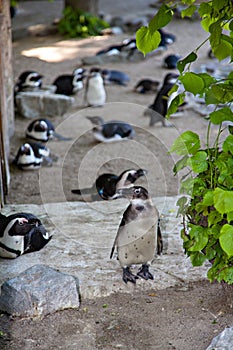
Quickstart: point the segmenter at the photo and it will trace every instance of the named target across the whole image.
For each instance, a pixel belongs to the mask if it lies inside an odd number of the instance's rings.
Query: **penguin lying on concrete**
[[[101,117],[97,116],[87,116],[86,118],[90,120],[94,126],[92,130],[93,131],[93,135],[96,140],[102,142],[110,142],[119,141],[127,139],[132,139],[135,135],[135,131],[131,125],[125,122],[119,121],[114,121],[104,122],[104,121]]]
[[[116,193],[116,191],[120,188],[126,187],[131,185],[139,178],[146,175],[147,171],[143,169],[139,169],[137,170],[133,169],[129,169],[122,172],[119,176],[111,173],[105,173],[99,176],[96,180],[92,187],[88,188],[71,190],[72,193],[76,194],[83,195],[85,200],[85,195],[90,195],[92,200],[100,200],[100,198],[106,200],[111,200]]]
[[[166,32],[162,29],[160,29],[158,30],[161,36],[161,42],[165,44],[165,45],[169,45],[173,44],[176,40],[176,36],[174,34]]]
[[[19,92],[29,91],[33,91],[36,89],[40,89],[42,85],[42,80],[43,76],[37,72],[35,71],[26,71],[22,73],[21,73],[17,80],[17,81],[14,87],[14,93],[16,94]]]
[[[36,119],[31,122],[28,126],[26,130],[26,137],[35,140],[39,141],[46,142],[51,139],[56,138],[59,140],[68,141],[66,140],[71,140],[71,138],[67,138],[55,132],[55,129],[52,123],[52,122],[47,119],[43,118],[39,118],[41,119]]]
[[[30,213],[18,213],[6,216],[0,213],[0,257],[7,258],[15,258],[23,254],[39,251],[41,249],[51,240],[52,236],[47,231],[39,219],[34,215]]]
[[[21,145],[13,162],[19,169],[24,170],[35,170],[40,168],[42,164],[43,161],[47,162],[47,165],[52,165],[52,161],[50,157],[49,158],[50,150],[46,147],[38,143],[27,142],[22,145]]]
[[[182,57],[177,55],[171,54],[173,55],[169,55],[164,58],[164,60],[163,64],[165,68],[170,69],[176,69],[177,67],[177,63],[181,58]]]
[[[120,189],[116,192],[115,198],[124,197],[129,199],[130,203],[124,213],[111,251],[110,258],[112,258],[116,246],[118,259],[123,270],[123,280],[126,284],[128,281],[135,283],[137,278],[141,277],[146,280],[154,278],[149,269],[150,264],[154,258],[156,251],[157,234],[159,217],[158,210],[154,205],[146,189],[140,186],[134,186],[126,188]],[[132,264],[142,264],[142,265],[136,276],[133,274],[130,269]]]
[[[84,99],[85,103],[89,106],[96,107],[100,107],[104,105],[106,101],[106,93],[104,85],[104,80],[101,73],[102,72],[95,68],[91,70],[87,78],[85,93]]]
[[[146,93],[151,91],[156,92],[158,89],[159,83],[160,85],[159,81],[148,79],[142,79],[135,85],[134,90],[136,92],[142,93]]]
[[[178,77],[178,75],[176,74],[170,73],[165,76],[164,80],[163,85],[159,91],[158,92],[152,105],[151,105],[145,110],[144,115],[144,116],[148,116],[150,117],[150,121],[149,125],[152,126],[157,122],[161,122],[164,127],[168,126],[172,126],[170,124],[166,124],[166,120],[165,117],[167,113],[168,107],[169,96],[168,95],[169,92],[176,82]]]
[[[75,95],[78,91],[82,90],[84,86],[83,81],[83,80],[85,76],[80,74],[66,74],[58,76],[54,81],[53,84],[56,88],[55,93],[58,94],[62,94],[68,96]]]
[[[116,70],[102,69],[101,71],[104,81],[105,84],[109,84],[114,83],[120,85],[125,86],[129,83],[130,79],[129,75],[123,72]]]

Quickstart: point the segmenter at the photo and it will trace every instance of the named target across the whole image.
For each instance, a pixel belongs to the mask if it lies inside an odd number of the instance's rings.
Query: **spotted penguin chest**
[[[136,222],[132,222],[124,226],[120,235],[117,242],[118,254],[119,261],[122,267],[125,266],[129,266],[133,264],[140,264],[144,263],[149,262],[154,258],[156,246],[156,228],[157,226],[153,219],[144,219]]]

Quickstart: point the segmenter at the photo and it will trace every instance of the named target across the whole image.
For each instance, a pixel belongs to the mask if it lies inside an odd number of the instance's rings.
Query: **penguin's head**
[[[169,73],[165,76],[164,81],[163,85],[164,83],[164,85],[171,84],[175,84],[177,82],[177,78],[180,76],[178,74],[170,73]]]
[[[141,169],[135,170],[136,169],[131,169],[125,171],[120,175],[118,180],[117,187],[118,188],[124,187],[134,183],[139,177],[144,176],[148,173],[147,172],[145,169]]]
[[[24,143],[19,149],[18,155],[21,156],[34,156],[34,152],[31,145],[28,143]]]
[[[85,77],[84,74],[86,71],[86,69],[80,67],[75,69],[74,68],[73,75],[81,77]]]
[[[11,236],[24,236],[29,233],[32,229],[33,228],[37,227],[42,224],[41,223],[40,220],[35,217],[31,218],[28,218],[19,216],[19,217],[14,218],[11,223],[11,225],[8,231],[8,234]]]
[[[135,200],[136,199],[145,200],[149,199],[149,195],[147,190],[144,187],[140,186],[131,186],[129,187],[121,188],[117,190],[115,196],[114,194],[113,199],[120,198],[127,198],[131,201]]]
[[[76,92],[83,89],[84,87],[83,81],[84,77],[85,76],[75,75],[74,76],[72,81],[73,91]]]
[[[98,116],[86,116],[87,119],[91,121],[92,124],[96,126],[100,126],[104,124],[104,122],[103,118],[102,118]]]
[[[33,87],[33,88],[37,87],[41,87],[42,83],[42,77],[44,77],[37,72],[33,71],[27,71],[25,72],[24,72],[20,75],[18,80],[24,88],[25,87]]]
[[[44,226],[40,223],[41,224],[34,227],[33,226],[29,233],[28,234],[24,236],[24,254],[32,252],[41,250],[51,239],[53,237],[47,231]]]

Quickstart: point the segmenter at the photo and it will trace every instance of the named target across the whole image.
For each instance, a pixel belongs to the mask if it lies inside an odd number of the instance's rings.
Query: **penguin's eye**
[[[134,193],[135,191],[135,194],[139,194],[140,193],[140,189],[135,189]]]

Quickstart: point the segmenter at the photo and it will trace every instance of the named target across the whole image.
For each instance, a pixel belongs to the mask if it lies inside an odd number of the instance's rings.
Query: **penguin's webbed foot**
[[[139,276],[146,280],[150,279],[153,280],[154,278],[154,277],[149,271],[149,265],[145,264],[144,265],[143,264],[137,274],[137,276]]]
[[[133,283],[135,284],[136,283],[136,279],[138,279],[138,276],[133,274],[130,270],[130,268],[128,267],[124,268],[123,269],[123,280],[126,284],[128,281]]]

